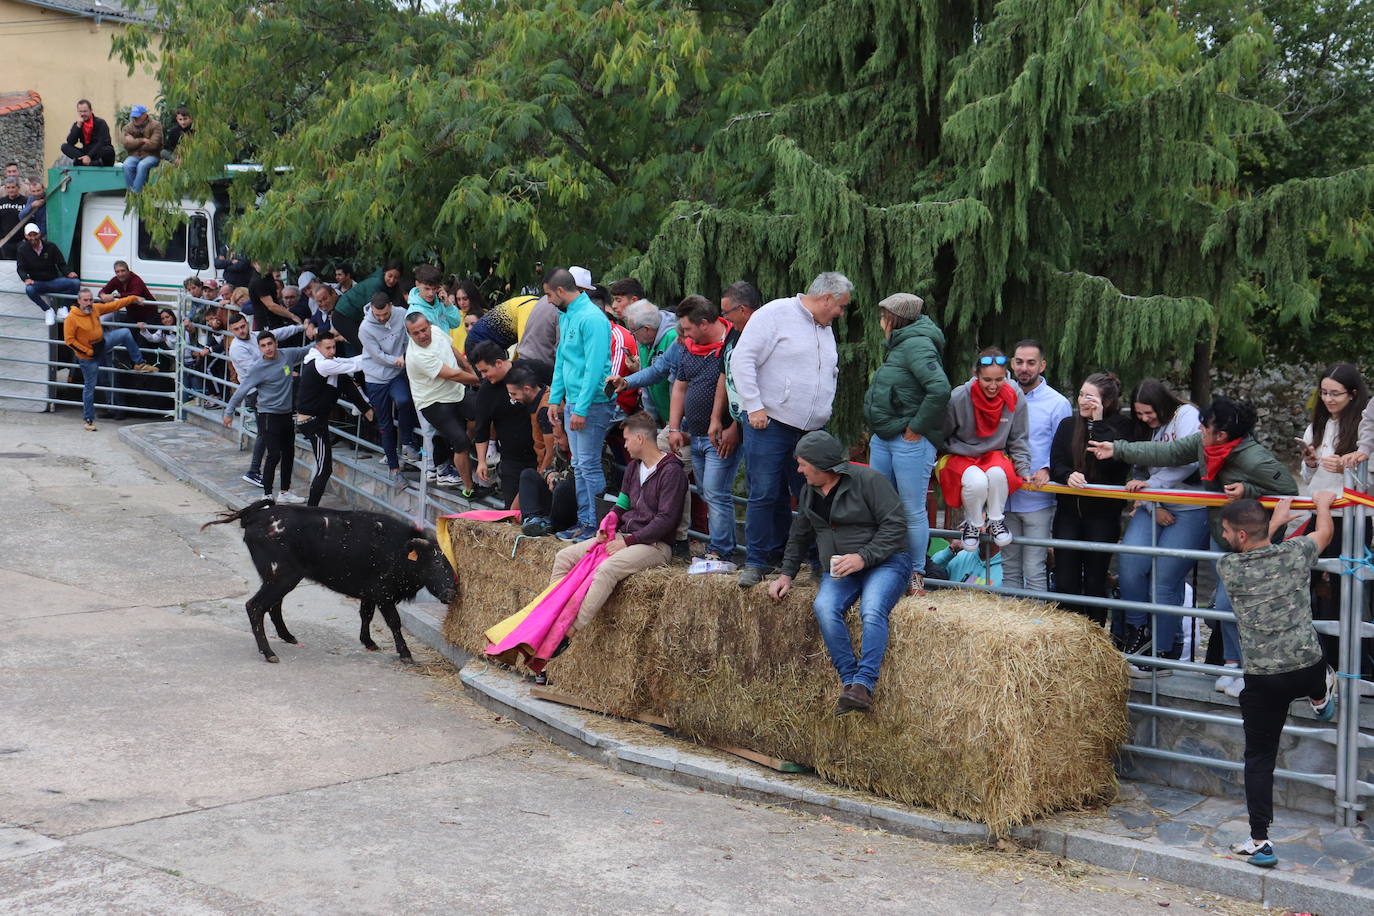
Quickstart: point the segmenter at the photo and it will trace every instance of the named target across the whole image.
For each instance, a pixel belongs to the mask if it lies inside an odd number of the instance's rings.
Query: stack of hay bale
[[[650,713],[669,719],[677,731],[708,744],[740,746],[812,767],[829,781],[981,822],[999,832],[1044,814],[1109,802],[1117,791],[1111,760],[1127,731],[1125,664],[1105,632],[1082,617],[1040,602],[1012,600],[972,591],[941,591],[901,601],[890,616],[890,640],[871,714],[833,715],[838,684],[809,606],[815,591],[801,584],[782,602],[771,601],[764,586],[742,591],[731,576],[689,576],[676,567],[637,574],[623,582],[589,628],[547,670],[557,688],[620,716]],[[462,594],[449,610],[443,634],[452,643],[479,655],[485,647],[484,630],[522,607],[547,585],[553,555],[562,544],[551,539],[518,539],[514,527],[454,520],[449,528],[462,582]]]

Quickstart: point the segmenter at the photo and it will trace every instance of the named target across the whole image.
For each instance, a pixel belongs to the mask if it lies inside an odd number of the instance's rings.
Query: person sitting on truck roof
[[[42,296],[52,293],[75,295],[81,288],[77,273],[69,271],[63,253],[50,241],[42,239],[39,227],[31,223],[24,228],[26,243],[21,245],[16,255],[16,271],[26,286],[26,294],[45,314],[46,323],[50,326],[66,318],[69,310],[66,306],[59,306],[56,311]]]
[[[114,277],[99,290],[97,295],[101,302],[108,302],[118,298],[138,297],[139,301],[125,307],[123,321],[130,323],[144,322],[149,323],[158,320],[158,310],[152,294],[141,277],[131,271],[126,261],[119,260],[114,263]]]
[[[163,131],[161,123],[150,115],[145,105],[135,105],[131,110],[131,119],[124,129],[122,141],[128,155],[123,164],[125,184],[130,192],[136,193],[141,191],[152,168],[160,162],[160,152],[163,146]]]
[[[161,159],[168,161],[179,161],[179,155],[175,152],[180,142],[194,133],[194,121],[187,108],[179,107],[175,110],[174,119],[175,123],[167,131],[165,145],[160,154]]]
[[[104,119],[94,116],[91,104],[88,100],[82,99],[77,102],[78,121],[74,122],[61,149],[62,153],[72,159],[74,164],[81,166],[113,166],[115,162],[115,151],[109,126]]]

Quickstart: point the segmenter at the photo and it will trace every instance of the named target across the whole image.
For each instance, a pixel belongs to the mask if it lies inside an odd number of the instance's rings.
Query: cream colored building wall
[[[112,39],[124,25],[111,19],[98,23],[94,20],[9,0],[0,0],[0,36],[4,37],[5,51],[0,56],[0,91],[33,90],[40,95],[44,108],[45,133],[44,140],[45,162],[49,167],[61,153],[60,148],[75,117],[75,104],[78,99],[89,98],[97,115],[110,122],[112,138],[118,152],[121,127],[114,122],[115,109],[140,104],[155,105],[160,87],[151,69],[138,69],[130,76],[124,63],[110,57]]]

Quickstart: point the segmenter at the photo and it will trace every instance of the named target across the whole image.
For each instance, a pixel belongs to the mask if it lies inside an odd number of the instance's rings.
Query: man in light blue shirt
[[[1055,432],[1062,420],[1071,414],[1070,402],[1042,377],[1047,364],[1040,341],[1028,339],[1016,343],[1010,365],[1027,405],[1031,462],[1034,473],[1029,482],[1039,485],[1048,482],[1051,444]],[[1055,508],[1055,497],[1051,494],[1019,489],[1008,500],[1005,522],[1015,539],[1010,545],[1002,548],[1004,587],[1047,591],[1047,548],[1018,544],[1016,539],[1023,537],[1042,539],[1050,538]]]

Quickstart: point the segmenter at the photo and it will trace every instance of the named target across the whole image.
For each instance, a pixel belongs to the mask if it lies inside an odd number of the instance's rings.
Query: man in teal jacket
[[[578,512],[578,524],[555,535],[561,540],[583,541],[596,535],[596,499],[605,490],[606,482],[602,468],[601,455],[606,434],[615,417],[615,406],[603,388],[604,381],[611,375],[611,326],[606,316],[579,287],[568,269],[556,268],[548,273],[544,282],[544,293],[564,314],[559,323],[560,336],[549,395],[549,418],[551,422],[564,422],[570,446]]]

